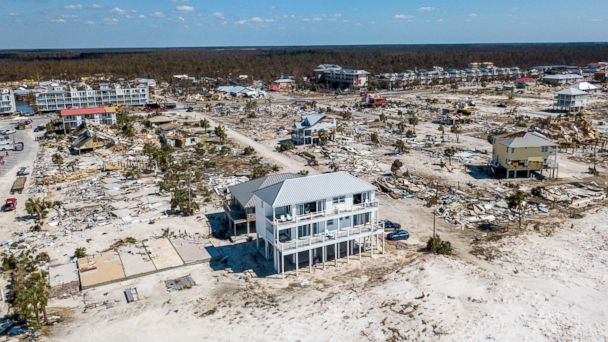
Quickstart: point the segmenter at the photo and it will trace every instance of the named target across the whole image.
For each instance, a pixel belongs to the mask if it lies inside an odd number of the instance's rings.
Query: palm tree
[[[204,118],[203,119],[199,121],[201,122],[199,124],[201,128],[202,128],[206,131],[210,126],[210,124],[208,120]]]
[[[64,160],[62,156],[60,154],[56,153],[52,155],[52,162],[58,166],[60,167],[63,164]]]
[[[419,121],[418,117],[414,115],[415,116],[410,117],[409,120],[409,124],[413,126],[414,134],[416,131],[416,126],[419,122]]]
[[[457,139],[457,143],[459,143],[459,135],[461,134],[462,130],[460,124],[455,123],[455,124],[451,126],[451,132],[455,134]]]
[[[408,152],[408,148],[406,144],[400,139],[395,142],[394,145],[396,152],[400,154],[406,153]]]
[[[399,159],[395,159],[391,166],[391,172],[396,176],[397,176],[397,172],[400,170],[403,165],[403,161],[402,163]]]
[[[370,135],[370,140],[373,144],[378,145],[380,144],[379,137],[377,133],[376,132],[372,132]]]
[[[227,139],[227,135],[223,126],[219,125],[215,127],[214,132],[218,138],[219,138],[221,143],[225,143],[226,139]]]
[[[514,210],[518,213],[519,219],[519,229],[521,229],[522,225],[523,216],[526,204],[525,199],[526,201],[526,194],[520,190],[516,190],[507,198],[507,202],[510,209]]]
[[[75,249],[74,256],[77,258],[83,258],[87,256],[87,252],[85,247],[79,247]]]
[[[405,122],[401,121],[397,124],[397,128],[399,131],[401,139],[405,130],[406,126]]]
[[[173,193],[170,202],[171,210],[179,209],[180,213],[184,216],[189,216],[193,214],[195,210],[198,210],[199,208],[198,204],[191,199],[196,197],[194,193],[193,193],[188,189],[180,188],[176,188]]]
[[[46,211],[44,200],[43,200],[39,198],[30,198],[25,202],[25,207],[26,213],[31,216],[35,216],[37,220],[42,220],[46,215],[45,209]]]
[[[448,156],[449,164],[451,167],[451,158],[455,155],[456,151],[457,150],[453,147],[447,147],[446,149],[445,147],[444,154],[447,158]]]
[[[443,142],[444,140],[445,129],[443,125],[441,125],[438,127],[438,131],[442,132],[441,133],[441,136]]]

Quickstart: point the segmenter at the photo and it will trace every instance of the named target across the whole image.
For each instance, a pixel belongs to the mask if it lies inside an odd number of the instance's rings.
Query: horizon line
[[[305,45],[244,45],[190,46],[167,46],[121,47],[81,47],[43,48],[18,48],[0,49],[0,52],[23,51],[50,51],[73,50],[151,50],[178,49],[256,49],[301,48],[346,48],[369,47],[393,47],[436,46],[471,46],[494,45],[561,45],[608,44],[608,41],[540,41],[536,42],[482,42],[460,43],[401,43],[379,44],[327,44]]]

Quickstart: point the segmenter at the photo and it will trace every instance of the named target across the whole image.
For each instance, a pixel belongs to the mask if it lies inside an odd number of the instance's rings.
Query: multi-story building
[[[111,125],[116,124],[117,119],[116,116],[116,109],[112,107],[100,107],[96,108],[68,109],[61,110],[60,114],[65,130],[68,131],[86,122],[101,125]]]
[[[332,140],[336,132],[336,120],[332,117],[317,113],[313,113],[301,117],[301,123],[297,123],[293,125],[292,141],[297,145],[310,145],[318,143],[323,137],[324,133],[327,140]]]
[[[317,262],[325,263],[329,259],[337,260],[342,256],[346,256],[347,260],[353,255],[359,255],[368,250],[373,254],[375,250],[384,250],[383,237],[384,228],[378,217],[379,204],[376,200],[374,186],[345,172],[338,172],[287,179],[255,191],[256,234],[259,242],[264,241],[264,254],[267,259],[273,259],[275,271],[284,273],[287,264],[287,268],[294,267],[297,273],[301,263],[306,264],[311,268]]]
[[[44,82],[40,84],[40,91],[36,95],[36,104],[39,111],[44,112],[55,111],[73,108],[92,108],[106,106],[126,105],[131,106],[142,106],[148,103],[149,99],[149,90],[147,86],[141,84],[135,87],[125,86],[118,84],[111,85],[106,83],[100,85],[98,90],[94,90],[88,85],[82,83],[74,86],[70,85],[65,86],[55,82]]]
[[[573,87],[571,87],[560,91],[556,93],[554,107],[558,110],[569,112],[576,112],[581,110],[587,105],[588,99],[587,99],[589,94],[586,92]]]
[[[514,178],[520,176],[521,172],[525,173],[526,177],[530,177],[531,172],[542,172],[547,169],[551,178],[556,177],[558,172],[557,151],[557,145],[548,138],[541,134],[536,132],[527,132],[523,131],[494,137],[493,144],[493,155],[490,166],[496,175],[503,175],[507,178]]]
[[[8,89],[0,88],[0,114],[10,114],[16,111],[16,104],[15,100],[14,93],[11,89]]]
[[[230,194],[230,201],[224,204],[224,211],[230,227],[232,227],[234,236],[237,236],[237,230],[238,226],[246,226],[246,233],[251,234],[251,228],[255,228],[255,219],[256,221],[254,193],[258,190],[270,186],[288,179],[301,177],[301,175],[293,173],[281,173],[277,174],[272,174],[234,185],[227,187]]]
[[[314,69],[318,82],[326,84],[335,88],[350,88],[348,87],[359,88],[366,87],[368,83],[368,72],[364,70],[359,70],[347,68],[343,68],[339,65],[327,64],[321,64]]]

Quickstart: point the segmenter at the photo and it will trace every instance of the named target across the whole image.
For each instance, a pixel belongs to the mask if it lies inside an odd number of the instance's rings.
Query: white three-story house
[[[324,266],[327,260],[334,260],[337,265],[339,257],[346,257],[348,261],[351,255],[359,255],[368,250],[373,256],[374,250],[384,250],[383,227],[378,218],[378,203],[375,198],[376,187],[345,172],[332,173],[288,179],[255,191],[256,233],[259,241],[264,240],[264,257],[274,260],[274,270],[284,274],[286,268],[295,268],[296,274],[301,264],[308,265],[312,271],[313,264],[321,262]]]

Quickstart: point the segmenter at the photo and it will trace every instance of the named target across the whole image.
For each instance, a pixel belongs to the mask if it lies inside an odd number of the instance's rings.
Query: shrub
[[[454,252],[453,251],[450,241],[444,241],[437,235],[435,238],[431,237],[427,242],[426,251],[435,254],[450,255]]]

